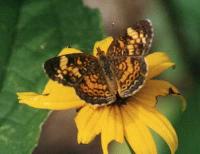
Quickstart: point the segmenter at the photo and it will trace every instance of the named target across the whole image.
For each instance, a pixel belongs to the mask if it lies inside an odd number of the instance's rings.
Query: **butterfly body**
[[[146,78],[147,72],[147,66],[145,61],[144,56],[151,43],[153,34],[150,23],[146,20],[141,20],[136,26],[132,28],[128,28],[126,35],[118,39],[114,39],[107,51],[103,51],[101,48],[97,48],[97,55],[95,56],[90,55],[83,53],[78,53],[68,54],[52,58],[46,61],[44,65],[46,72],[51,79],[57,81],[65,86],[70,86],[74,88],[77,94],[80,98],[84,100],[88,103],[95,105],[104,105],[110,104],[116,102],[120,99],[124,99],[129,97],[136,93],[144,84]]]
[[[100,50],[102,49],[96,49],[98,50],[97,54],[98,58],[98,61],[102,70],[103,70],[103,74],[105,77],[105,79],[109,88],[110,92],[114,95],[118,94],[117,93],[117,84],[115,76],[113,70],[113,66],[111,65],[113,65],[109,58],[110,57],[107,57],[103,51]]]

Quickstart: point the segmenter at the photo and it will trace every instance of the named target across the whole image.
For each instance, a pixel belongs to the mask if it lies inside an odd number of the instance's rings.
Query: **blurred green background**
[[[40,154],[89,153],[101,153],[101,149],[98,136],[90,145],[78,145],[76,142],[76,128],[73,119],[76,114],[74,110],[52,112],[45,123],[49,111],[33,109],[23,105],[19,105],[15,93],[19,91],[30,91],[41,92],[47,80],[48,80],[41,67],[45,60],[56,55],[63,47],[70,46],[81,49],[87,52],[91,52],[93,47],[94,42],[110,35],[117,36],[138,20],[145,18],[151,19],[154,27],[155,37],[153,44],[152,51],[163,51],[168,53],[168,54],[176,64],[176,69],[167,71],[161,78],[168,79],[178,87],[187,100],[187,108],[185,112],[181,112],[180,100],[172,97],[163,98],[159,98],[158,109],[166,115],[176,128],[179,139],[179,145],[177,154],[200,153],[200,122],[199,118],[200,108],[200,48],[199,44],[200,38],[200,1],[196,0],[185,1],[183,0],[122,0],[82,0],[8,0],[6,1],[0,0],[0,107],[0,154],[24,154],[31,153]],[[130,153],[127,145],[111,144],[110,149],[111,153],[118,154]],[[159,137],[154,135],[158,145],[159,153],[165,154],[169,153],[168,147]],[[40,128],[43,128],[40,137]],[[39,139],[39,145],[37,145]]]

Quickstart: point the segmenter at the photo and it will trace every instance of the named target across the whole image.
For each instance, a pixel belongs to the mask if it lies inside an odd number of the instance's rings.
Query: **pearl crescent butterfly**
[[[44,65],[44,68],[46,72],[51,79],[60,83],[66,86],[70,86],[74,88],[77,94],[80,98],[84,100],[88,103],[95,105],[107,105],[116,102],[120,99],[125,99],[135,94],[144,84],[146,78],[147,72],[147,66],[144,57],[144,55],[148,53],[149,48],[151,47],[153,36],[153,31],[151,22],[148,20],[141,20],[131,27],[127,28],[126,33],[118,38],[115,38],[109,47],[107,52],[97,47],[97,57],[83,53],[78,53],[68,54],[52,58],[46,61]]]

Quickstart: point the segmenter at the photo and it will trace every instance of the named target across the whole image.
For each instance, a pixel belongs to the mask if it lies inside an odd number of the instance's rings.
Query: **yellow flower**
[[[53,81],[49,80],[42,94],[38,94],[33,92],[21,92],[17,93],[20,102],[36,108],[55,110],[60,110],[74,108],[81,108],[76,117],[75,120],[78,130],[78,138],[77,136],[78,143],[88,144],[94,139],[96,135],[101,134],[101,142],[104,154],[108,154],[107,145],[113,140],[122,143],[126,139],[136,154],[157,154],[157,149],[154,140],[150,132],[150,128],[153,130],[163,138],[168,145],[172,153],[175,153],[178,145],[178,141],[176,133],[171,124],[164,115],[157,111],[156,106],[157,100],[157,96],[165,96],[171,94],[176,95],[180,95],[179,91],[171,84],[168,81],[151,79],[153,78],[174,65],[166,54],[162,52],[156,52],[145,57],[149,70],[147,80],[142,89],[128,100],[126,104],[122,105],[112,105],[100,107],[95,107],[81,100],[76,94],[73,88],[64,86]],[[101,41],[95,43],[93,54],[96,55],[96,48],[99,47],[106,52],[113,38],[109,37]],[[81,51],[71,48],[66,48],[61,51],[60,55],[73,53]]]

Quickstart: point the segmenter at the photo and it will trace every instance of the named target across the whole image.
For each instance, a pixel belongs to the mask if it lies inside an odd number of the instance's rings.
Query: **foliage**
[[[5,153],[24,154],[31,153],[36,143],[37,144],[40,132],[40,127],[46,119],[48,112],[43,110],[39,110],[18,104],[16,96],[16,92],[23,91],[32,91],[41,92],[47,80],[42,68],[42,65],[46,59],[54,56],[64,47],[69,45],[87,51],[91,51],[93,43],[102,37],[102,32],[100,24],[99,13],[95,10],[91,10],[83,6],[82,2],[78,0],[69,1],[63,0],[58,1],[54,0],[49,1],[43,0],[17,0],[19,1],[9,0],[5,1],[0,1],[0,35],[1,39],[0,44],[0,103],[0,153]]]

